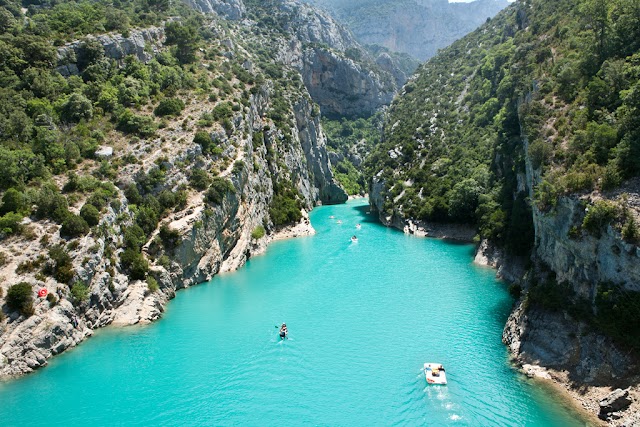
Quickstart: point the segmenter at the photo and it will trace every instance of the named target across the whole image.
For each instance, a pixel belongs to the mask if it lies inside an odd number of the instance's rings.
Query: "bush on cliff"
[[[10,287],[7,292],[6,303],[9,308],[14,311],[18,311],[26,317],[28,317],[34,314],[33,301],[33,290],[31,284],[24,282],[22,282]]]
[[[139,252],[144,244],[146,243],[146,236],[144,231],[141,227],[136,224],[134,224],[128,227],[127,227],[124,233],[124,244],[126,248],[135,250]]]
[[[15,212],[10,212],[0,217],[0,233],[9,234],[17,233],[21,231],[21,222],[23,218],[23,214],[13,213]]]
[[[619,342],[636,350],[640,350],[640,292],[626,291],[622,286],[618,286],[608,283],[599,286],[595,301],[597,309],[596,322],[598,327],[610,336]]]
[[[592,234],[599,237],[603,229],[613,221],[618,214],[619,208],[615,203],[605,200],[599,200],[587,208],[588,209],[582,224],[583,228],[590,232]]]
[[[280,226],[299,222],[302,217],[301,208],[302,207],[299,200],[299,194],[290,183],[277,186],[276,185],[274,198],[269,208],[269,213],[273,222],[276,226]]]
[[[151,293],[157,292],[159,289],[159,285],[157,281],[154,277],[150,276],[148,276],[146,280],[148,288],[148,292]]]
[[[88,300],[89,296],[89,290],[87,286],[83,283],[78,281],[72,285],[70,290],[72,303],[76,306]]]
[[[204,170],[200,169],[194,169],[189,177],[189,181],[191,186],[195,189],[202,191],[208,188],[211,183],[211,180],[208,173]]]
[[[263,238],[266,233],[265,228],[261,225],[259,226],[258,226],[252,231],[251,235],[252,239],[253,239],[257,240]]]
[[[125,109],[118,118],[117,129],[126,133],[136,134],[142,137],[151,137],[155,132],[157,127],[152,118],[147,116],[136,115],[130,109]]]
[[[122,265],[124,269],[128,272],[131,279],[136,280],[144,280],[146,276],[149,269],[149,265],[148,262],[141,253],[134,250],[128,248],[121,254],[120,259]]]
[[[43,273],[52,275],[59,283],[69,283],[73,278],[75,274],[71,258],[66,249],[60,245],[54,245],[49,251],[49,256],[51,259],[51,263],[47,263],[44,268]]]
[[[168,116],[178,116],[182,111],[185,107],[184,103],[181,99],[177,98],[164,98],[154,110],[154,114],[159,117]]]
[[[204,131],[199,131],[195,134],[193,142],[201,146],[203,154],[204,153],[208,153],[213,141],[210,134],[208,132]]]
[[[159,234],[160,238],[162,242],[166,249],[171,250],[180,245],[181,241],[181,236],[179,230],[174,229],[170,227],[166,224],[164,224],[160,227]]]
[[[80,217],[90,226],[94,226],[98,224],[100,219],[100,212],[94,205],[86,203],[81,209],[80,212]]]
[[[212,183],[210,187],[206,193],[206,199],[209,203],[214,204],[221,204],[227,194],[231,193],[235,193],[235,188],[232,183],[228,180],[224,178],[220,177],[213,177]]]
[[[63,222],[60,231],[61,236],[73,238],[89,233],[89,226],[85,220],[81,217],[75,214],[69,213]]]
[[[2,198],[2,204],[0,207],[0,215],[4,215],[10,212],[20,213],[24,212],[28,210],[28,205],[27,200],[24,194],[18,190],[14,188],[9,188],[5,193]]]

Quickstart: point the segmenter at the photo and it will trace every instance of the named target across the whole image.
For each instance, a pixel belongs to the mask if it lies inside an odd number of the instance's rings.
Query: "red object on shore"
[[[38,296],[42,298],[47,296],[48,292],[46,288],[43,288],[38,291]]]

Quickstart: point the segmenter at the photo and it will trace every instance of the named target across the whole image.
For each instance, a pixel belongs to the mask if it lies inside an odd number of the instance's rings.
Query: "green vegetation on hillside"
[[[532,207],[551,217],[561,196],[572,195],[583,196],[584,212],[579,212],[568,238],[600,237],[609,224],[620,231],[625,242],[637,244],[639,234],[635,217],[624,196],[612,201],[607,191],[616,189],[626,180],[640,175],[640,3],[635,0],[523,0],[514,4],[473,33],[459,41],[422,66],[416,77],[405,86],[403,95],[394,101],[385,124],[384,139],[367,161],[367,176],[385,182],[384,213],[431,221],[462,222],[478,225],[479,236],[504,246],[510,254],[528,255],[533,244]],[[532,285],[528,293],[529,302],[551,310],[564,310],[631,348],[640,348],[636,325],[640,310],[638,293],[626,290],[624,284],[601,284],[594,301],[580,301],[569,285],[550,282]],[[529,170],[533,175],[532,199],[526,187],[526,161],[531,161]]]
[[[368,163],[369,178],[381,171],[388,188],[386,209],[398,208],[407,217],[433,221],[470,222],[478,225],[480,236],[502,243],[517,253],[525,253],[532,242],[531,217],[526,195],[522,190],[525,149],[522,136],[526,136],[533,166],[542,172],[542,180],[535,190],[537,206],[543,210],[552,209],[558,196],[574,192],[610,189],[640,172],[639,87],[640,7],[635,0],[600,0],[527,0],[513,5],[474,33],[457,42],[421,67],[416,78],[405,86],[405,94],[394,101],[385,128],[385,140],[374,152]]]
[[[209,205],[207,215],[237,191],[234,185],[242,180],[252,155],[241,146],[252,131],[239,117],[248,114],[251,96],[261,94],[268,99],[264,128],[253,135],[254,149],[267,150],[268,174],[277,193],[271,210],[273,224],[283,225],[300,220],[301,197],[291,181],[296,178],[281,161],[293,139],[294,119],[291,106],[304,97],[309,100],[299,74],[277,63],[277,41],[280,36],[274,28],[233,27],[213,16],[205,17],[180,2],[173,3],[162,0],[121,2],[83,1],[30,2],[24,13],[19,2],[8,0],[0,4],[0,216],[0,238],[35,240],[49,249],[48,254],[21,262],[17,274],[32,274],[44,282],[48,276],[67,285],[75,304],[89,300],[89,285],[78,281],[74,264],[79,264],[79,237],[90,234],[93,239],[103,238],[107,272],[113,277],[116,267],[134,280],[148,280],[150,292],[157,288],[147,276],[155,257],[168,267],[167,254],[181,243],[177,230],[164,226],[156,233],[163,218],[186,208],[189,192],[202,192]],[[109,37],[128,37],[131,32],[153,25],[164,28],[164,44],[148,40],[144,50],[154,57],[145,63],[130,55],[118,61],[109,57],[97,36],[110,31]],[[188,159],[172,159],[167,152],[185,141],[197,143],[203,149]],[[194,168],[187,174],[189,186],[171,176],[191,161],[207,169]],[[35,231],[42,221],[50,221],[60,228],[47,226],[47,234],[60,230],[60,241],[56,235],[36,236]],[[223,36],[247,44],[240,49],[230,48],[220,42]],[[114,148],[112,157],[100,157],[95,153],[103,145]],[[230,177],[215,176],[229,168]],[[234,161],[233,155],[246,155],[245,160]],[[100,248],[96,245],[88,250],[95,254]],[[35,226],[24,220],[25,216],[36,222]],[[90,258],[81,260],[84,268]]]
[[[332,120],[323,118],[322,123],[323,129],[327,137],[327,144],[330,150],[343,158],[333,168],[334,176],[349,195],[365,194],[367,187],[361,164],[362,160],[380,141],[380,130],[382,117],[380,113],[367,119],[363,118],[353,119],[344,118],[340,120]]]

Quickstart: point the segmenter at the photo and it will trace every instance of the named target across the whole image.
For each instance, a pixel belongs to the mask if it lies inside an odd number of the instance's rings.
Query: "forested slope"
[[[638,234],[640,154],[640,3],[632,0],[525,0],[511,6],[476,31],[457,42],[423,65],[392,104],[385,124],[383,141],[368,159],[372,204],[379,209],[382,220],[397,225],[411,221],[427,228],[434,223],[475,224],[479,240],[487,239],[505,250],[507,255],[533,256],[535,275],[530,275],[526,302],[556,312],[566,312],[614,338],[622,347],[640,349],[638,279]],[[568,360],[560,358],[555,360],[559,366]],[[566,342],[576,345],[575,337]]]
[[[155,320],[178,289],[208,280],[217,272],[240,267],[252,254],[262,252],[273,233],[295,223],[305,228],[304,213],[318,203],[341,203],[348,197],[332,176],[320,121],[322,108],[337,114],[366,115],[392,98],[396,88],[393,63],[384,71],[335,21],[321,12],[291,0],[269,2],[202,0],[187,3],[208,14],[197,12],[181,2],[81,2],[23,3],[8,1],[0,3],[0,278],[0,377],[23,374],[46,364],[48,358],[89,337],[94,329],[111,323],[130,324]],[[330,74],[313,64],[328,63]]]

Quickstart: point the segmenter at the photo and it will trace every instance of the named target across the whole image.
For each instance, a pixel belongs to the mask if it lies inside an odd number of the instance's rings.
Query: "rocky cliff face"
[[[36,290],[43,287],[61,299],[54,305],[44,298],[35,298],[34,314],[27,318],[15,312],[0,322],[0,379],[20,375],[45,365],[50,357],[76,345],[92,335],[94,329],[108,325],[129,325],[153,321],[161,316],[165,305],[179,289],[209,280],[219,272],[240,268],[252,254],[264,251],[267,244],[280,230],[272,221],[270,210],[277,186],[290,186],[297,191],[304,212],[321,203],[342,203],[348,198],[332,177],[318,110],[304,86],[267,80],[254,87],[242,104],[238,103],[224,129],[218,122],[208,132],[221,153],[214,156],[204,154],[201,146],[193,142],[199,118],[223,101],[201,96],[185,96],[186,106],[179,123],[169,123],[148,140],[121,145],[115,155],[132,156],[138,161],[121,165],[118,171],[117,201],[108,206],[95,230],[71,244],[60,236],[59,225],[46,221],[27,220],[35,235],[48,237],[45,241],[19,237],[2,241],[10,253],[0,269],[8,284],[26,281]],[[141,252],[150,264],[149,275],[157,282],[159,289],[153,292],[146,281],[130,279],[121,261],[124,229],[132,225],[135,212],[122,191],[137,178],[159,168],[163,170],[163,180],[151,190],[156,195],[163,190],[174,192],[184,188],[194,170],[219,171],[217,177],[231,183],[218,204],[208,201],[203,192],[190,189],[185,205],[167,215],[149,237]],[[58,243],[67,248],[75,274],[73,280],[87,285],[88,298],[80,303],[71,295],[66,284],[58,283],[53,277],[36,275],[39,269],[22,271],[17,266],[39,259],[46,259],[48,249]],[[162,29],[148,29],[134,32],[127,38],[115,35],[96,36],[108,57],[118,60],[131,53],[143,61],[150,60],[149,44],[160,46]],[[215,71],[221,63],[228,64],[240,53],[247,68],[257,73],[256,59],[237,28],[231,25],[218,42],[228,53],[202,66]],[[58,69],[63,75],[77,74],[75,55],[81,43],[72,43],[59,50],[64,66]],[[163,225],[179,235],[172,246],[164,245],[159,232]],[[291,235],[308,233],[311,226],[304,216]],[[261,226],[267,230],[265,238],[253,238],[252,233]],[[276,103],[280,113],[277,121],[272,115]],[[230,98],[246,96],[240,91],[232,94]],[[70,208],[77,212],[82,202]],[[283,66],[284,72],[296,72]]]
[[[535,229],[535,243],[532,256],[534,267],[528,274],[513,278],[527,289],[538,280],[544,280],[549,269],[554,274],[557,283],[568,283],[572,298],[564,302],[565,309],[552,310],[530,302],[526,295],[516,303],[503,332],[503,339],[514,358],[530,376],[551,379],[566,385],[569,392],[591,412],[618,425],[634,425],[635,416],[632,410],[610,414],[598,407],[597,402],[607,396],[612,388],[637,386],[638,361],[633,354],[625,350],[581,319],[569,314],[571,305],[581,300],[591,310],[601,285],[606,283],[617,287],[624,292],[640,290],[640,248],[623,240],[619,230],[608,224],[597,237],[580,229],[593,197],[600,200],[604,195],[561,196],[552,211],[543,212],[534,205],[532,209]],[[533,190],[541,181],[540,170],[535,168],[528,153],[529,139],[523,134],[521,138],[525,147],[526,187],[533,200]],[[612,200],[619,200],[622,193],[634,203],[638,198],[637,183],[632,181],[614,193],[606,195]],[[590,387],[585,389],[575,384]]]
[[[406,77],[395,60],[388,56],[381,59],[384,67],[378,65],[373,57],[357,43],[351,34],[328,14],[297,1],[288,0],[277,3],[277,18],[284,23],[282,29],[286,36],[279,44],[278,60],[298,70],[303,77],[303,81],[314,101],[319,104],[324,115],[335,116],[367,116],[391,102],[399,84],[403,83]]]
[[[445,47],[470,32],[495,15],[509,3],[505,0],[477,0],[470,3],[450,3],[446,0],[398,0],[382,2],[361,1],[345,2],[338,2],[330,0],[308,0],[312,3],[333,10],[335,15],[347,25],[361,43],[381,45],[393,51],[407,53],[421,60],[425,60],[436,54],[438,50]]]
[[[536,256],[556,272],[558,281],[571,283],[578,296],[591,301],[595,298],[598,285],[606,282],[622,285],[626,290],[640,292],[640,248],[623,240],[619,231],[609,224],[598,238],[584,231],[573,236],[571,231],[573,227],[579,227],[589,206],[589,201],[576,197],[561,197],[553,213],[544,214],[536,210],[533,215],[536,226],[536,241],[535,246]]]
[[[395,86],[394,81],[381,73],[375,73],[368,70],[362,65],[334,51],[320,48],[310,48],[303,51],[302,58],[302,66],[301,73],[313,99],[320,104],[323,114],[330,116],[369,116],[381,107],[389,104],[392,100],[395,93]]]
[[[153,58],[153,56],[159,52],[164,38],[164,29],[157,27],[143,29],[130,31],[130,35],[126,38],[120,34],[109,34],[94,36],[88,36],[86,40],[95,40],[103,46],[105,57],[116,60],[120,65],[127,55],[134,55],[138,60],[146,63]],[[59,48],[57,53],[58,59],[56,70],[62,75],[66,77],[79,74],[77,63],[84,41],[75,41]]]
[[[225,18],[232,20],[239,20],[243,18],[246,12],[245,6],[242,0],[184,0],[188,5],[198,11],[205,13],[215,13]]]

